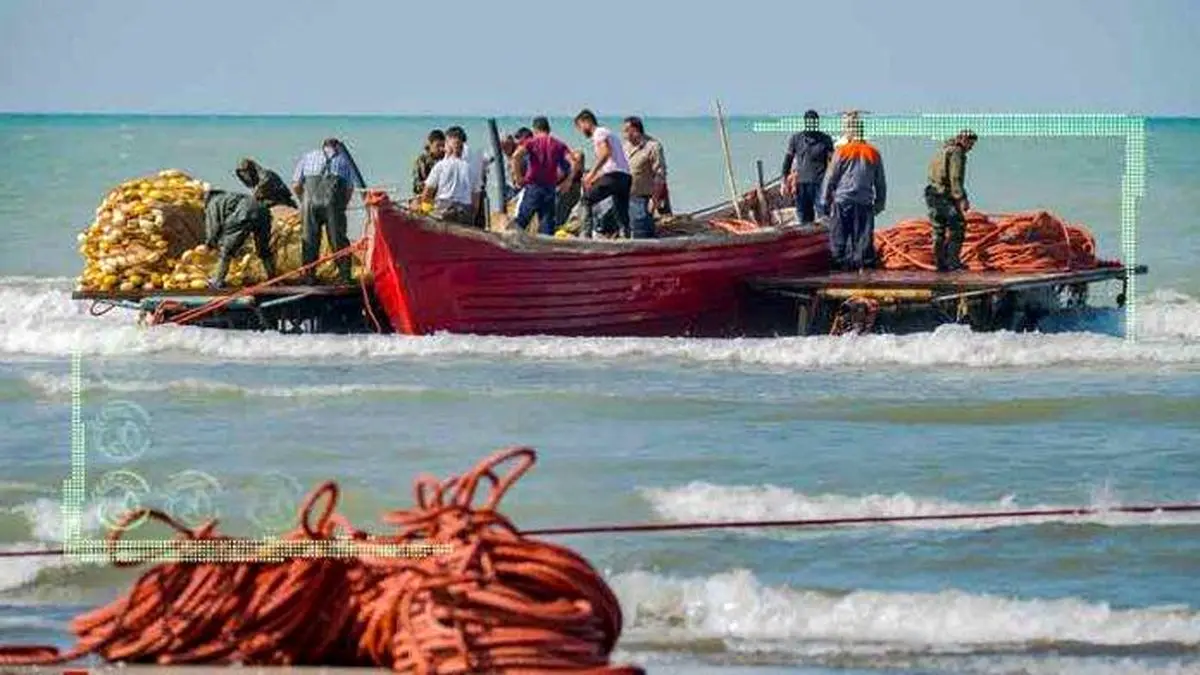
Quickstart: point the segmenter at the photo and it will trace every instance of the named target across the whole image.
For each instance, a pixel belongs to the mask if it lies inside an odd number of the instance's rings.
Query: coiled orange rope
[[[537,460],[533,449],[514,448],[497,452],[463,476],[442,481],[424,475],[415,482],[416,507],[386,515],[396,532],[375,537],[355,528],[336,512],[338,486],[328,481],[309,495],[302,508],[299,527],[283,539],[303,542],[360,541],[375,547],[430,542],[452,545],[450,552],[422,558],[365,555],[337,558],[294,558],[281,562],[172,562],[153,566],[116,602],[76,618],[70,626],[78,645],[65,654],[50,646],[0,647],[0,665],[45,665],[70,662],[93,653],[109,661],[168,664],[190,663],[268,665],[380,666],[415,675],[558,672],[593,675],[645,675],[640,667],[607,665],[623,624],[618,601],[596,569],[568,548],[526,537],[496,509],[503,496]],[[129,524],[148,517],[176,529],[181,545],[198,542],[234,544],[237,540],[216,533],[215,520],[191,531],[157,510],[141,510],[128,514],[108,540],[114,545]],[[483,481],[491,484],[483,505],[473,504]],[[498,470],[505,463],[515,464],[505,472]],[[121,567],[137,562],[113,561]]]
[[[976,212],[967,214],[966,235],[960,255],[962,262],[969,271],[997,271],[1019,273],[1069,271],[1108,266],[1120,266],[1118,262],[1097,259],[1095,239],[1085,227],[1070,224],[1047,211],[990,216]],[[897,270],[935,270],[932,242],[932,227],[928,220],[913,219],[901,222],[892,227],[876,231],[874,241],[881,268]]]

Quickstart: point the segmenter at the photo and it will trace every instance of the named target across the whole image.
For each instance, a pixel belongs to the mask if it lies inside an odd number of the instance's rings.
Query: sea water
[[[0,262],[0,549],[53,547],[64,538],[63,483],[71,474],[73,440],[88,472],[79,515],[85,534],[99,535],[114,510],[113,472],[130,472],[151,491],[147,500],[195,520],[216,513],[225,532],[250,535],[287,525],[302,491],[327,478],[341,482],[346,514],[368,527],[382,511],[411,505],[414,476],[461,473],[492,450],[517,443],[538,448],[540,462],[500,506],[525,528],[617,522],[852,517],[1200,500],[1200,295],[1199,120],[1149,120],[1146,194],[1139,211],[1138,260],[1151,268],[1138,284],[1136,325],[1125,326],[1122,312],[1097,314],[1087,332],[974,334],[956,326],[921,335],[756,340],[501,338],[464,336],[284,336],[175,327],[140,328],[123,309],[95,317],[68,296],[82,265],[74,241],[108,188],[127,178],[173,166],[230,188],[237,159],[251,156],[288,178],[297,158],[329,135],[345,139],[370,183],[408,189],[412,161],[428,129],[461,123],[476,148],[487,145],[482,119],[347,118],[0,117],[0,219],[6,239]],[[1002,519],[813,531],[755,531],[560,537],[601,569],[620,598],[626,621],[617,659],[666,673],[1200,673],[1200,515],[1101,516],[1082,518]],[[1045,208],[1094,231],[1102,258],[1121,255],[1120,203],[1124,145],[1119,139],[983,139],[969,157],[968,188],[975,208],[996,212]],[[128,587],[132,574],[51,558],[0,559],[0,642],[69,643],[65,622]],[[665,144],[674,206],[681,211],[722,201],[727,190],[720,142],[712,119],[646,119],[647,131]],[[934,139],[879,139],[891,191],[881,225],[924,213],[919,194]],[[750,187],[756,158],[777,174],[786,136],[752,133],[753,119],[732,119],[730,135],[739,187]],[[563,119],[554,130],[576,148],[584,143]],[[528,120],[500,120],[508,132]],[[200,485],[210,498],[189,498]]]

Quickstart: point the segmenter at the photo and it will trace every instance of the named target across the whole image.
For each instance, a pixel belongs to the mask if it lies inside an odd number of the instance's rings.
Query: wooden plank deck
[[[815,292],[852,289],[931,291],[937,293],[994,290],[1012,290],[1060,285],[1084,284],[1110,280],[1119,280],[1131,275],[1147,274],[1146,266],[1140,265],[1131,270],[1124,267],[1110,267],[1068,272],[1034,273],[974,272],[940,273],[933,271],[883,270],[871,270],[860,273],[844,272],[798,277],[773,277],[748,280],[748,285],[756,290],[767,291]]]
[[[72,299],[81,300],[138,302],[148,298],[200,298],[215,299],[230,296],[241,290],[237,288],[227,288],[224,292],[207,289],[158,290],[152,291],[116,292],[80,291],[72,292]],[[347,296],[361,293],[360,285],[316,285],[294,286],[275,286],[259,289],[245,297],[272,298],[299,295],[335,297]]]

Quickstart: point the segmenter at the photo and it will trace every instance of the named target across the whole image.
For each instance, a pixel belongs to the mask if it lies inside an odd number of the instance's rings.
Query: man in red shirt
[[[563,179],[562,166],[567,164],[573,167],[575,161],[567,145],[550,134],[550,126],[547,117],[536,117],[532,121],[533,136],[521,142],[513,154],[511,160],[513,175],[518,178],[518,189],[523,189],[517,209],[516,226],[524,231],[535,212],[539,222],[539,234],[553,236],[556,228],[556,205],[557,185]]]

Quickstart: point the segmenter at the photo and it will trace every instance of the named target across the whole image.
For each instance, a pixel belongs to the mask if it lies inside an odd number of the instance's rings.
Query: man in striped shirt
[[[320,251],[321,231],[325,231],[332,251],[340,251],[350,245],[347,234],[346,210],[353,195],[354,188],[365,189],[366,185],[344,146],[338,139],[331,138],[324,141],[321,148],[305,154],[296,165],[293,175],[293,190],[300,199],[304,233],[302,248],[303,264],[308,265],[316,260]],[[348,284],[352,282],[350,258],[342,257],[337,262],[341,282]],[[304,276],[305,283],[312,283],[315,271],[310,269]]]

